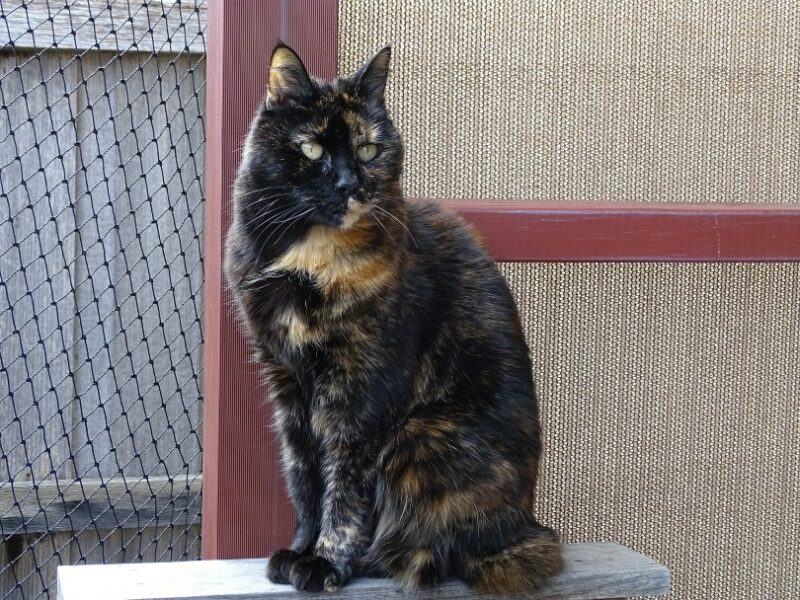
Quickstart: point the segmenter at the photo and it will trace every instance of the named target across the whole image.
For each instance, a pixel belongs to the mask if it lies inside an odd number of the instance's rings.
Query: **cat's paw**
[[[271,582],[281,584],[290,584],[290,574],[292,566],[304,556],[300,553],[287,549],[282,549],[274,553],[269,559],[267,566],[267,577]]]
[[[316,556],[300,558],[291,568],[289,579],[292,584],[297,590],[307,592],[320,592],[324,590],[328,592],[333,592],[340,588],[343,582],[341,576],[332,564],[324,558]]]

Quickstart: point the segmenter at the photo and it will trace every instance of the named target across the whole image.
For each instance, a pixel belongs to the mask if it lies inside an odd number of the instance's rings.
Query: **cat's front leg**
[[[290,548],[278,550],[270,557],[267,568],[267,576],[273,583],[289,584],[292,567],[299,561],[312,555],[319,535],[321,513],[320,509],[323,489],[320,472],[319,449],[311,432],[307,408],[290,372],[273,370],[270,377],[271,386],[279,391],[274,399],[276,424],[281,438],[282,462],[289,495],[296,515],[296,527]]]
[[[375,488],[374,458],[363,444],[328,438],[325,442],[325,490],[323,498],[321,528],[313,556],[299,560],[291,569],[290,580],[298,590],[311,592],[334,591],[343,585],[352,577],[356,562],[363,555],[370,543],[374,526],[372,516]]]

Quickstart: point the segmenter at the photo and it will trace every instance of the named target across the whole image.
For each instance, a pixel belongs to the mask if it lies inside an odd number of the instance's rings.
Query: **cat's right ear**
[[[389,70],[391,55],[391,46],[386,46],[381,50],[367,63],[361,67],[355,76],[357,81],[356,85],[360,94],[366,98],[376,100],[383,103]]]
[[[279,43],[273,51],[270,64],[268,87],[266,99],[267,108],[277,108],[301,101],[312,94],[313,88],[311,80],[299,56],[286,45]]]

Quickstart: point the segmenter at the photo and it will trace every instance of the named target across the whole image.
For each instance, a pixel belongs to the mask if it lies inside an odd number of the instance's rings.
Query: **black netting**
[[[197,558],[200,546],[201,423],[202,208],[205,2],[191,0],[0,0],[0,525],[0,599],[55,598],[55,567],[60,564]]]

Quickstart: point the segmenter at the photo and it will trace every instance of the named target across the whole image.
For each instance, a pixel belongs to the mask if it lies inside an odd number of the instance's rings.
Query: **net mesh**
[[[200,548],[201,421],[202,209],[205,3],[192,1],[0,0],[0,599],[55,598],[55,566],[62,564],[196,558]]]

